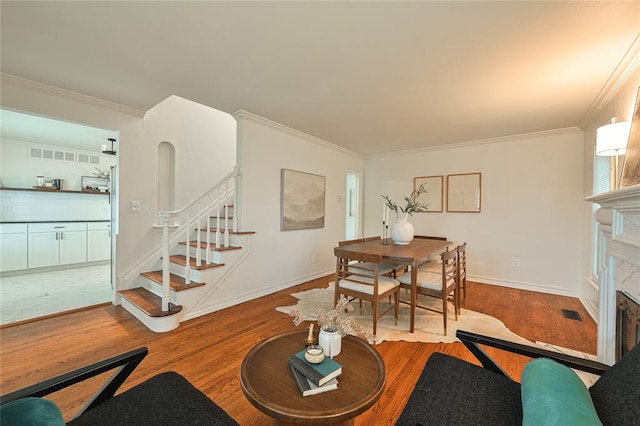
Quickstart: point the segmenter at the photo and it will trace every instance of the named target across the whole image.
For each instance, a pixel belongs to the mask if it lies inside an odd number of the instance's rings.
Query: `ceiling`
[[[116,140],[113,146],[117,152],[119,131],[103,129],[29,114],[3,109],[0,113],[0,123],[1,137],[5,138],[41,144],[59,146],[87,151],[96,152],[102,151],[102,146],[106,145],[110,151],[112,143],[107,140],[111,138]]]
[[[558,1],[507,2],[463,1],[288,1],[194,1],[81,1],[1,1],[1,72],[145,111],[172,94],[231,113],[241,109],[365,155],[579,126],[624,57],[638,42],[640,30],[640,1],[594,1],[586,2]]]

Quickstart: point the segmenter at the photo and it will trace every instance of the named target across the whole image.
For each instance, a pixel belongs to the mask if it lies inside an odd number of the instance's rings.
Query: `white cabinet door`
[[[60,253],[59,264],[62,265],[76,263],[82,263],[87,261],[87,233],[85,229],[81,231],[64,231],[60,232]]]
[[[28,241],[27,236],[27,224],[0,224],[0,271],[10,271],[23,269],[27,269],[27,245]]]
[[[111,236],[110,223],[88,223],[87,232],[87,261],[91,262],[94,261],[100,261],[109,260],[111,256]]]
[[[34,223],[28,225],[28,268],[33,268],[75,263],[81,263],[86,262],[87,248],[86,223],[75,222],[63,223]]]
[[[55,231],[51,232],[29,232],[28,237],[28,267],[31,268],[53,266],[59,264],[59,232]]]

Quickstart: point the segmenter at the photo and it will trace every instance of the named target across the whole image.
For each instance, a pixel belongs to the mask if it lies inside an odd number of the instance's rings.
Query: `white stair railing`
[[[211,252],[212,247],[211,234],[211,218],[212,214],[216,216],[215,229],[215,248],[230,247],[230,232],[237,232],[237,220],[229,221],[229,206],[232,205],[234,209],[234,216],[238,216],[238,206],[237,202],[239,169],[235,167],[232,172],[224,177],[203,195],[180,210],[158,212],[159,222],[163,229],[162,267],[163,271],[162,312],[171,310],[169,261],[170,253],[170,241],[169,236],[170,228],[181,227],[185,237],[185,263],[184,276],[186,284],[190,283],[191,275],[191,259],[194,258],[196,267],[213,263]],[[191,236],[194,226],[196,231],[195,246],[192,255]],[[203,242],[202,232],[206,233],[205,242]],[[221,220],[221,213],[224,213],[224,221]],[[220,225],[224,222],[224,228]],[[228,226],[231,221],[232,227]]]

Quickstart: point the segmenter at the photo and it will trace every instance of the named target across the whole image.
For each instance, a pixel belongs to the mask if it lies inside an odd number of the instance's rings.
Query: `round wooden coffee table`
[[[386,383],[386,368],[383,360],[375,349],[362,340],[349,336],[343,338],[341,353],[333,358],[343,366],[343,372],[338,378],[338,389],[315,395],[303,397],[300,393],[288,364],[288,357],[304,349],[304,340],[307,334],[305,330],[295,330],[271,337],[252,348],[244,358],[240,371],[240,382],[245,396],[258,409],[281,423],[309,425],[326,424],[353,424],[353,418],[373,406],[383,393]]]

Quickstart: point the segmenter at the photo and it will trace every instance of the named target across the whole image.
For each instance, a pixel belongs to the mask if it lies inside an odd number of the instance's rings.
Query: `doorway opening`
[[[3,206],[0,215],[0,323],[4,325],[48,316],[114,301],[115,236],[117,232],[117,206],[119,131],[101,128],[23,112],[1,109],[2,129],[0,147],[2,151],[0,171],[0,202]],[[11,233],[11,238],[4,238],[7,232]]]
[[[360,193],[359,189],[360,175],[358,172],[351,171],[347,171],[346,178],[346,233],[345,238],[348,240],[357,238],[360,233],[359,209],[360,203]]]

